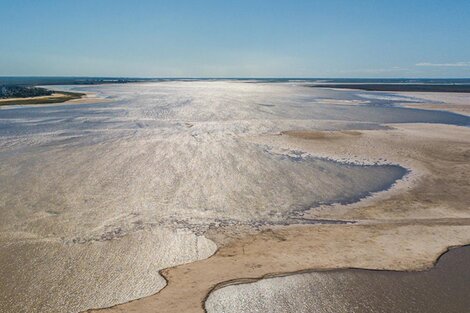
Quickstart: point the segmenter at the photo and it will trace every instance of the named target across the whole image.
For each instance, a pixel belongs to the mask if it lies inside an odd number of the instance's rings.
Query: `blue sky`
[[[0,0],[0,75],[58,75],[168,77],[470,77],[470,0],[440,1],[387,0],[334,1],[275,1],[244,0],[234,1],[192,1],[48,0],[38,1]]]

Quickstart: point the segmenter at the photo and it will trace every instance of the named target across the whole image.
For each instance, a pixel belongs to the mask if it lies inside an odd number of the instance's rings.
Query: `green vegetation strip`
[[[53,96],[45,96],[34,98],[16,99],[12,100],[0,101],[0,106],[9,105],[15,105],[36,104],[47,104],[60,103],[65,102],[70,100],[79,99],[86,94],[81,93],[69,92],[61,92],[63,91],[55,93],[57,94]]]

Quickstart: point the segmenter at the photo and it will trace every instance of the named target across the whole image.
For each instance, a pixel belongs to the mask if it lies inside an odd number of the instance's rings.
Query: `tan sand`
[[[415,272],[405,271],[389,271],[357,269],[344,269],[340,270],[303,272],[298,274],[267,278],[253,282],[228,286],[218,289],[211,293],[205,302],[206,312],[215,313],[221,312],[228,313],[247,313],[258,312],[281,313],[291,312],[300,313],[363,313],[367,312],[394,313],[398,312],[417,313],[458,313],[467,312],[470,307],[470,283],[470,266],[470,245],[452,249],[441,256],[434,267],[428,270]]]
[[[287,131],[281,132],[281,134],[304,139],[323,139],[327,140],[336,139],[340,139],[345,137],[349,135],[350,136],[360,136],[362,132],[356,131],[297,131],[293,130],[291,131]]]
[[[311,210],[306,216],[315,219],[355,220],[358,224],[351,225],[323,225],[276,227],[255,234],[243,235],[243,231],[229,228],[215,231],[210,236],[220,247],[217,253],[208,259],[160,271],[169,283],[158,294],[103,310],[109,312],[204,312],[204,301],[212,289],[233,283],[239,283],[267,276],[290,273],[312,269],[357,268],[403,270],[419,270],[431,267],[437,258],[450,247],[470,243],[470,185],[468,179],[470,168],[470,129],[464,127],[424,124],[407,125],[391,125],[393,130],[361,131],[360,135],[340,132],[288,132],[278,135],[269,135],[247,138],[251,141],[271,145],[280,149],[298,149],[317,156],[362,163],[398,163],[412,170],[409,176],[389,191],[380,193],[355,205],[342,205],[322,207]]]
[[[382,131],[361,131],[362,136],[348,136],[332,141],[306,139],[292,136],[271,136],[266,139],[270,144],[309,152],[317,156],[333,158],[346,161],[371,163],[378,160],[383,163],[390,163],[399,164],[413,170],[406,179],[398,183],[393,190],[378,194],[376,197],[362,201],[356,205],[328,207],[320,207],[310,212],[310,217],[315,218],[352,219],[353,220],[388,219],[469,218],[470,214],[468,206],[470,202],[469,192],[470,188],[467,175],[470,171],[470,129],[465,127],[439,125],[431,124],[395,124],[390,126],[395,129]],[[375,203],[381,198],[380,207]]]
[[[110,102],[111,100],[105,98],[99,97],[96,94],[92,93],[86,93],[85,96],[82,97],[78,99],[74,99],[64,102],[66,104],[82,104],[95,103],[99,103]]]
[[[203,303],[209,292],[215,288],[224,286],[231,283],[238,283],[281,273],[291,273],[309,269],[324,269],[354,267],[375,269],[416,270],[430,267],[439,255],[443,253],[449,244],[456,245],[470,242],[470,226],[440,226],[425,222],[425,225],[357,225],[353,226],[333,225],[294,227],[265,231],[257,235],[246,237],[222,248],[211,258],[201,261],[165,270],[161,272],[168,281],[168,285],[156,295],[113,307],[104,311],[114,312],[204,312]]]
[[[451,93],[429,92],[401,92],[399,93],[395,93],[406,96],[410,96],[430,101],[430,103],[418,103],[404,104],[403,107],[414,108],[426,109],[435,110],[443,110],[470,116],[470,93]],[[442,102],[440,103],[431,103],[433,102]]]

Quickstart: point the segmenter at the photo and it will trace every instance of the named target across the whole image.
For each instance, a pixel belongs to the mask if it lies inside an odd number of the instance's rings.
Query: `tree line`
[[[44,88],[36,87],[15,86],[13,85],[0,85],[0,98],[25,98],[29,97],[48,96],[53,94],[53,91]]]

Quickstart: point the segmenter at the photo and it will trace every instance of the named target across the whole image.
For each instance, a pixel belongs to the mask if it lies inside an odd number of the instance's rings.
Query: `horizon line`
[[[444,79],[465,80],[470,79],[470,75],[469,77],[345,77],[338,76],[332,77],[282,77],[276,76],[254,77],[232,76],[234,77],[212,76],[164,76],[160,77],[156,76],[155,77],[137,76],[101,76],[79,75],[0,75],[0,78],[24,78],[28,77],[35,78],[99,78],[120,79],[124,78],[141,79],[296,79],[300,80],[319,79],[388,79]]]

